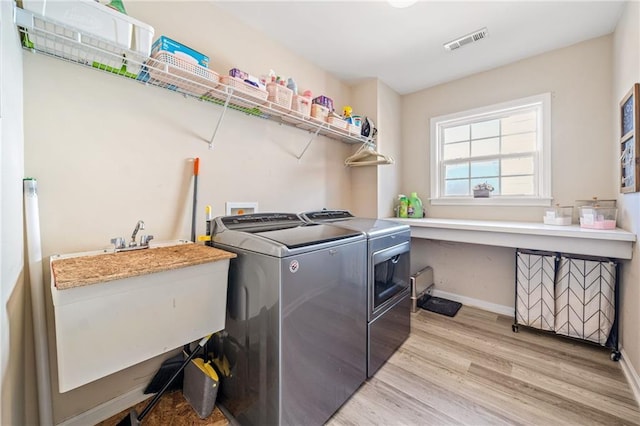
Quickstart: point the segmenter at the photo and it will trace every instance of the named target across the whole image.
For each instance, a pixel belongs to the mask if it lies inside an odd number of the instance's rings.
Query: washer
[[[355,231],[364,232],[367,236],[367,337],[367,376],[371,377],[409,336],[411,303],[410,296],[410,229],[408,225],[386,220],[354,217],[351,213],[345,210],[322,210],[299,214],[303,219],[311,223],[323,223]]]
[[[366,266],[366,237],[362,232],[327,225],[306,223],[295,214],[283,213],[218,217],[212,223],[212,245],[239,255],[230,262],[226,323],[221,346],[230,366],[230,375],[221,377],[220,402],[241,424],[323,425],[366,379],[367,309]]]

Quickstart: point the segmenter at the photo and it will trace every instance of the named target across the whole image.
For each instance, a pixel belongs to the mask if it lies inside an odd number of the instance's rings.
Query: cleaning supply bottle
[[[418,197],[417,192],[412,192],[410,197],[408,200],[408,217],[413,218],[423,218],[423,207],[421,199]]]
[[[408,218],[408,200],[406,196],[402,194],[399,195],[399,200],[398,217],[401,218]]]

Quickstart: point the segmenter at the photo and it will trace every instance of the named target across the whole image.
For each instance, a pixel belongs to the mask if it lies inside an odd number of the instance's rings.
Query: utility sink
[[[51,288],[55,318],[59,392],[68,391],[221,330],[225,327],[227,280],[230,259],[237,256],[233,253],[184,241],[176,241],[171,243],[157,244],[147,249],[119,252],[99,251],[50,256]]]

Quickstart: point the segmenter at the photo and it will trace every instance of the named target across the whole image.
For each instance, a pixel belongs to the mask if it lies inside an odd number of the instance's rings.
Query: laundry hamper
[[[616,288],[617,264],[607,259],[566,257],[562,256],[559,264],[555,290],[555,333],[591,341],[601,345],[606,345],[614,325],[616,314]]]
[[[515,318],[512,330],[517,333],[520,325],[552,332],[556,334],[586,341],[612,348],[611,359],[617,362],[620,358],[618,335],[618,310],[619,264],[611,259],[534,251],[518,249],[516,253],[516,285]]]
[[[555,277],[558,258],[555,253],[542,252],[522,250],[518,250],[516,254],[516,291],[515,310],[516,323],[548,331],[554,331],[555,317],[554,306],[555,302],[554,291]]]

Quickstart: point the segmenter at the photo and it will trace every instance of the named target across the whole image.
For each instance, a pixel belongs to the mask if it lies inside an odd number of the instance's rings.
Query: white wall
[[[311,136],[306,132],[228,110],[211,151],[205,142],[210,138],[221,108],[165,91],[42,56],[24,53],[25,147],[25,173],[38,179],[43,255],[83,251],[107,246],[111,237],[130,235],[137,220],[145,220],[147,232],[159,240],[189,238],[192,195],[192,157],[200,157],[198,233],[204,233],[204,205],[212,204],[214,216],[224,214],[224,201],[257,201],[261,211],[299,211],[328,207],[352,208],[351,172],[342,162],[352,152],[350,145],[322,137],[317,138],[300,161],[295,158],[302,150]],[[234,66],[258,75],[273,69],[280,75],[295,77],[300,89],[332,97],[337,106],[348,104],[352,95],[349,88],[322,70],[268,40],[264,35],[244,26],[209,2],[130,2],[126,5],[129,15],[155,26],[156,35],[164,34],[209,55],[211,68],[222,74]],[[58,422],[76,415],[148,382],[160,363],[161,358],[131,368],[64,394],[57,394],[56,359],[53,353],[54,417]],[[53,324],[52,307],[49,299],[48,324]],[[54,332],[50,329],[50,341],[55,343]],[[358,104],[353,102],[354,111],[359,111]]]
[[[576,199],[589,199],[596,195],[603,199],[616,198],[611,170],[614,154],[611,149],[611,130],[613,113],[611,107],[611,36],[605,36],[544,54],[405,96],[402,100],[403,138],[403,191],[417,190],[425,201],[430,190],[429,177],[429,121],[431,117],[547,92],[552,92],[552,193],[556,203],[572,205]],[[437,289],[507,307],[514,307],[514,249],[492,248],[479,245],[441,243],[414,239],[412,245],[412,271],[428,265],[433,266]],[[505,207],[433,206],[425,202],[429,217],[441,217],[471,219],[541,221],[544,209],[540,207]]]
[[[22,109],[22,56],[17,32],[13,23],[13,3],[8,1],[0,1],[0,204],[0,400],[0,424],[26,424],[28,419],[33,420],[38,418],[27,415],[27,407],[34,408],[34,399],[28,399],[26,387],[34,383],[25,374],[27,367],[33,368],[33,360],[32,353],[25,352],[26,339],[32,339],[32,334],[25,327],[25,304],[27,300],[23,277],[22,184],[24,173]]]
[[[609,108],[614,111],[618,111],[620,101],[634,83],[640,82],[640,2],[628,2],[613,37],[613,96]],[[633,253],[633,259],[622,264],[620,324],[621,328],[621,342],[628,362],[632,365],[636,373],[640,372],[640,334],[637,329],[640,322],[640,251],[636,242]],[[640,241],[640,192],[629,194],[618,194],[619,220],[619,226],[637,234]],[[616,114],[610,137],[613,161],[609,163],[615,179],[613,183],[616,193],[619,189],[618,183],[620,166],[618,159],[620,152],[620,133],[618,124],[620,115]]]

